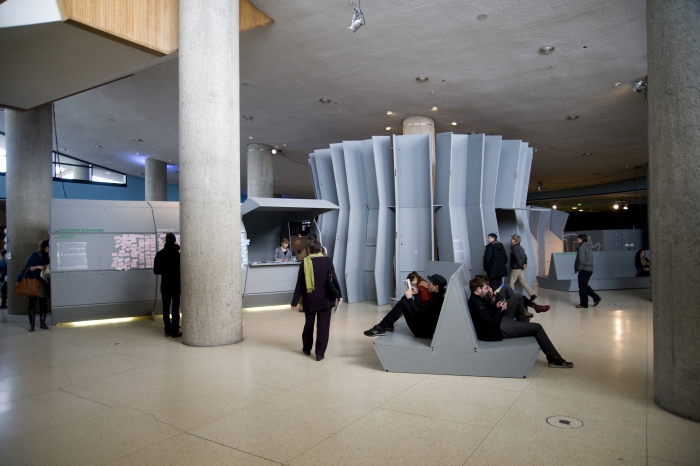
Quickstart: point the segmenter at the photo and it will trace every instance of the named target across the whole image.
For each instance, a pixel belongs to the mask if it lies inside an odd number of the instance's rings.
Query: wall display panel
[[[516,208],[515,195],[517,188],[517,182],[521,151],[521,141],[517,140],[503,140],[501,146],[498,175],[496,185],[496,191],[495,206],[498,208]]]
[[[367,227],[365,247],[365,255],[364,272],[366,300],[376,300],[377,296],[375,274],[375,268],[377,247],[378,227],[379,205],[377,177],[374,156],[374,142],[370,139],[362,141],[363,157],[367,198],[366,209],[367,222]]]
[[[323,149],[314,152],[316,163],[317,174],[319,181],[320,199],[325,200],[335,205],[339,205],[331,154],[331,149]],[[330,257],[334,257],[337,227],[338,226],[339,210],[333,210],[322,215],[322,220],[320,226],[321,235],[320,238]]]
[[[378,208],[377,227],[377,237],[375,263],[374,267],[377,298],[377,305],[383,305],[389,303],[389,297],[394,296],[394,262],[396,229],[395,224],[395,209],[394,162],[390,136],[374,136],[372,140],[376,176]]]
[[[468,136],[449,133],[437,134],[436,147],[436,205],[441,206],[436,210],[435,217],[437,227],[438,247],[441,261],[461,263],[470,263],[466,206],[467,194],[467,186],[464,181],[467,177],[467,166]]]
[[[432,172],[429,135],[412,135],[400,136],[394,135],[395,190],[396,202],[396,289],[398,294],[403,288],[403,281],[410,272],[416,271],[423,276],[426,262],[433,260],[433,213]]]
[[[367,296],[365,284],[365,263],[367,239],[367,223],[368,219],[366,175],[365,174],[362,141],[343,141],[343,152],[348,190],[349,208],[349,215],[347,248],[345,264],[345,272],[347,293],[346,298],[348,303],[360,302],[367,300]]]
[[[343,147],[342,143],[331,144],[330,150],[334,176],[338,199],[339,213],[337,225],[336,238],[333,257],[333,262],[343,297],[347,298],[347,292],[345,270],[345,266],[347,251],[347,247],[349,220],[349,197],[346,171],[345,166]]]

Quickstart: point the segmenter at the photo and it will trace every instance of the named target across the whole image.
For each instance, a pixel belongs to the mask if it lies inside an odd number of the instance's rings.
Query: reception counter
[[[243,295],[243,308],[277,305],[291,303],[301,262],[259,262],[257,263],[249,263],[245,271]]]

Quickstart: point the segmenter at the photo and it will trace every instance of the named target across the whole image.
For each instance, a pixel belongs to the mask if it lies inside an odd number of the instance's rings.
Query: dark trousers
[[[7,301],[7,282],[3,282],[1,288],[0,286],[0,290],[2,298],[2,305],[5,306]]]
[[[520,322],[510,319],[504,317],[501,321],[500,327],[504,339],[530,336],[534,336],[544,354],[546,355],[548,362],[557,362],[563,360],[552,343],[541,325],[537,323]]]
[[[588,284],[593,272],[589,271],[584,271],[582,270],[578,272],[578,281],[579,291],[580,305],[587,309],[588,305],[588,296],[591,296],[595,302],[600,301],[600,296],[596,294],[589,284]]]
[[[28,315],[30,324],[34,325],[35,322],[37,299],[39,303],[40,313],[40,322],[43,323],[45,322],[47,311],[47,298],[39,297],[28,297]]]
[[[495,291],[499,286],[503,284],[503,277],[488,277],[489,279],[489,286]]]
[[[386,316],[382,320],[380,324],[384,329],[389,328],[393,328],[395,322],[403,315],[410,329],[415,336],[421,338],[431,338],[434,330],[427,329],[423,321],[421,314],[413,309],[408,301],[405,297],[402,297]]]
[[[180,304],[180,295],[178,294],[162,293],[164,330],[166,334],[175,333],[179,332],[179,324],[180,316],[179,312]],[[172,321],[170,315],[170,311],[171,301],[172,303]]]
[[[511,320],[515,320],[521,322],[528,322],[527,318],[524,314],[525,309],[524,300],[522,296],[512,296],[507,302],[507,308],[506,313],[503,318],[507,318]]]
[[[314,324],[317,320],[316,328],[317,332],[315,354],[320,357],[324,357],[328,345],[332,308],[320,311],[305,311],[305,324],[302,335],[303,350],[310,352],[313,344]]]

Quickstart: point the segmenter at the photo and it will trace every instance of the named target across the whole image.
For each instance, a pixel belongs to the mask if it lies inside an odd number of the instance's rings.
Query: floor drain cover
[[[114,343],[109,343],[106,345],[111,346],[119,346],[124,344],[126,343],[120,342],[112,342]]]
[[[583,426],[583,422],[575,418],[564,416],[552,416],[547,419],[547,423],[555,427],[571,429],[579,428]]]

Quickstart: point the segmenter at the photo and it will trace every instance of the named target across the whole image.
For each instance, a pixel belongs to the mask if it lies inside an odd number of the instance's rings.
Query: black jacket
[[[176,295],[180,295],[181,291],[180,270],[180,254],[176,244],[172,243],[166,243],[163,249],[156,254],[154,261],[154,265],[153,272],[158,275],[162,275],[161,288],[161,293]]]
[[[476,332],[478,340],[489,341],[499,341],[503,340],[503,336],[500,325],[503,314],[497,308],[494,302],[489,298],[481,298],[473,292],[468,301],[469,310]]]
[[[303,260],[299,267],[297,282],[291,305],[297,306],[301,298],[304,312],[324,311],[335,306],[335,300],[328,299],[326,293],[326,283],[328,279],[329,270],[332,275],[336,283],[338,283],[331,257],[322,256],[324,257],[316,257],[311,259],[313,267],[314,277],[314,291],[307,294]]]
[[[483,261],[484,269],[488,277],[503,277],[508,275],[507,265],[508,261],[508,258],[503,244],[496,240],[490,243],[486,246]]]
[[[511,269],[524,269],[527,262],[527,256],[522,246],[518,243],[511,246]]]
[[[417,295],[410,299],[406,300],[414,311],[414,324],[409,326],[414,335],[420,338],[430,338],[434,335],[444,301],[444,294],[440,292],[431,295],[430,299],[426,302],[421,304]]]

